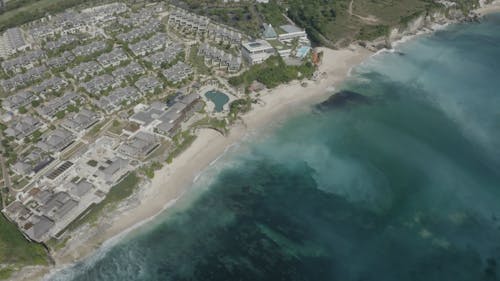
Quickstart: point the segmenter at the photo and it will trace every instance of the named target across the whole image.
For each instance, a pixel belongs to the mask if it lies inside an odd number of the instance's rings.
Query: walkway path
[[[351,0],[349,4],[349,6],[348,11],[349,15],[354,16],[360,19],[365,23],[370,25],[374,25],[379,23],[379,19],[372,15],[370,15],[366,17],[361,16],[357,14],[354,14],[353,11],[354,0]]]

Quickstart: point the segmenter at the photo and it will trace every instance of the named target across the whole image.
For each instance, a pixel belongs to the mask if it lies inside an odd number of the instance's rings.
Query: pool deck
[[[230,103],[239,98],[232,92],[225,89],[221,89],[223,88],[213,85],[208,85],[203,87],[198,91],[198,95],[205,101],[206,105],[207,112],[209,112],[211,116],[218,117],[222,117],[226,116],[229,111],[229,107]],[[223,106],[223,110],[221,112],[217,112],[215,109],[215,104],[211,100],[207,98],[205,94],[211,91],[216,91],[225,94],[229,99],[227,103]]]

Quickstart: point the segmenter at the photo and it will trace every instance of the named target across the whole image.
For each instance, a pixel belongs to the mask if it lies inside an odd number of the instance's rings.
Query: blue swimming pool
[[[308,54],[311,48],[307,46],[302,46],[304,47],[300,47],[297,51],[297,57],[302,59],[303,58]]]
[[[215,104],[215,110],[216,112],[220,112],[222,111],[225,104],[229,101],[229,97],[225,94],[218,91],[210,91],[205,93],[205,96],[211,101]]]

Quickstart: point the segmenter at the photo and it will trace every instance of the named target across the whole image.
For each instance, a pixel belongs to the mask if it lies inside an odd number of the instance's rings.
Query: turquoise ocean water
[[[153,222],[84,260],[51,276],[46,280],[105,281],[121,280],[338,280],[342,281],[467,280],[500,280],[500,16],[488,16],[482,24],[456,25],[430,35],[423,36],[398,46],[398,52],[379,54],[355,69],[352,76],[333,97],[314,108],[313,112],[287,121],[267,137],[252,142],[248,148],[234,154],[197,184],[204,192],[171,210],[172,214],[159,217]]]

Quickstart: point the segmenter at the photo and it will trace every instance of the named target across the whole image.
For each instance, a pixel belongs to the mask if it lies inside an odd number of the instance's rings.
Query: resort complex
[[[45,280],[233,280],[291,279],[310,280],[362,279],[385,270],[393,280],[410,280],[427,269],[439,280],[455,280],[472,272],[477,277],[464,280],[497,280],[498,207],[488,194],[498,181],[497,162],[493,119],[496,104],[490,87],[477,87],[479,80],[494,84],[498,69],[490,55],[496,55],[499,18],[493,11],[500,11],[500,0],[285,0],[0,0],[0,280],[26,281]],[[407,252],[417,253],[394,270],[394,261]],[[483,247],[477,238],[480,231],[493,244]],[[376,256],[381,252],[395,253],[387,263]],[[360,258],[354,255],[367,246],[376,249]],[[472,197],[486,202],[478,209],[469,202]],[[460,273],[456,269],[456,264],[473,264]],[[323,271],[326,264],[335,264],[334,270]],[[428,261],[446,261],[431,267]],[[467,152],[457,158],[457,151]]]
[[[169,163],[190,141],[198,128],[211,128],[223,134],[227,132],[226,126],[237,120],[237,113],[252,102],[249,92],[256,89],[247,84],[238,85],[228,82],[272,57],[279,58],[286,65],[302,65],[311,62],[311,45],[304,30],[290,23],[275,28],[270,25],[263,26],[261,38],[254,38],[237,29],[162,2],[136,5],[117,3],[71,9],[5,31],[0,37],[1,68],[0,73],[1,108],[0,113],[3,179],[5,187],[2,191],[3,213],[11,222],[15,223],[27,239],[37,242],[64,240],[65,235],[94,208],[106,199],[111,190],[132,173],[144,176],[142,182],[147,182],[156,169]]]

